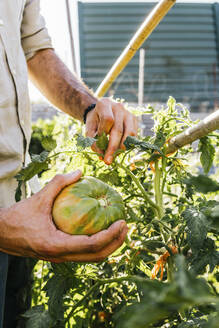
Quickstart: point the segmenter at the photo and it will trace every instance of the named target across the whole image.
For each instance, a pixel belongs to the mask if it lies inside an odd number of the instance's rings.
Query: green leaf
[[[212,145],[211,140],[210,138],[206,136],[200,139],[198,147],[198,151],[201,152],[200,160],[205,174],[207,174],[209,171],[212,165],[214,159],[215,153],[215,147]]]
[[[206,324],[204,326],[203,324],[203,328],[218,328],[219,316],[219,312],[215,313],[214,313],[208,316],[208,319]]]
[[[207,235],[207,234],[209,223],[206,217],[203,213],[199,211],[195,208],[194,207],[190,207],[185,210],[182,214],[183,218],[185,219],[188,231],[187,234],[188,243],[192,250],[196,251],[199,250],[202,246]]]
[[[131,136],[128,136],[125,141],[124,144],[127,149],[130,149],[137,148],[144,151],[148,151],[146,152],[153,150],[159,152],[159,154],[164,155],[163,153],[158,146],[144,141],[141,141],[135,137]]]
[[[56,140],[54,140],[52,136],[46,136],[48,137],[44,137],[41,142],[42,145],[44,149],[50,152],[50,151],[54,150],[57,146]]]
[[[32,162],[37,163],[42,163],[46,161],[49,153],[48,151],[44,151],[39,154],[32,154],[31,157]]]
[[[85,137],[80,134],[78,135],[77,136],[77,146],[79,150],[83,150],[87,148],[92,146],[95,141],[96,143],[96,139],[94,138],[89,137]]]
[[[193,266],[192,265],[192,269],[198,274],[200,274],[204,273],[204,270],[208,264],[211,272],[213,272],[214,268],[218,266],[219,264],[219,252],[215,250],[211,250],[213,251],[205,252],[207,253],[200,252],[199,256],[197,256]]]
[[[120,186],[122,184],[121,181],[120,176],[119,176],[117,171],[114,170],[109,172],[104,172],[104,171],[99,174],[98,177],[98,178],[107,183],[110,183],[115,186]]]
[[[85,324],[87,323],[85,322],[89,320],[83,317],[78,316],[80,315],[75,315],[74,317],[75,325],[74,327],[78,328],[82,328],[89,327],[89,325],[88,327],[89,323]]]
[[[98,148],[104,151],[106,151],[108,147],[109,141],[107,136],[104,132],[102,135],[97,137],[96,144]]]
[[[210,215],[210,219],[211,218],[213,222],[212,223],[213,227],[217,229],[218,231],[219,229],[219,205],[216,205],[216,206],[212,208]]]
[[[55,325],[52,325],[55,323],[53,319],[51,317],[48,311],[45,310],[43,305],[39,305],[41,306],[36,306],[27,311],[23,316],[24,317],[28,319],[25,327],[28,328],[51,328]]]
[[[210,272],[213,272],[214,268],[219,265],[219,253],[216,249],[216,247],[215,243],[212,239],[208,238],[204,241],[204,243],[201,250],[197,250],[197,251],[192,257],[190,260],[192,270],[197,274],[203,274],[205,270],[207,265],[209,265]]]
[[[43,151],[41,154],[37,155],[35,154],[31,156],[32,161],[24,168],[18,172],[15,176],[18,182],[18,186],[17,186],[15,194],[15,198],[16,202],[20,201],[22,193],[21,189],[23,184],[24,183],[28,181],[37,174],[41,173],[43,171],[48,169],[48,154],[50,154],[46,151]]]
[[[176,255],[175,258],[176,271],[174,274],[174,281],[177,286],[178,290],[178,294],[183,298],[184,298],[184,303],[190,305],[200,304],[204,304],[209,303],[209,299],[213,299],[213,297],[207,284],[207,282],[202,279],[198,279],[194,276],[192,272],[188,271],[187,265],[186,262],[185,257],[181,255]]]
[[[150,263],[154,261],[155,260],[154,256],[148,254],[146,251],[142,250],[141,249],[139,256],[143,261],[144,265],[146,263]]]
[[[174,113],[176,105],[176,102],[175,98],[174,98],[171,96],[168,98],[167,105],[170,111],[170,113]]]
[[[197,318],[193,318],[195,319],[191,319],[185,322],[180,323],[178,326],[178,328],[200,328],[205,327],[202,325],[206,323],[206,320],[205,319]]]
[[[178,311],[189,309],[193,305],[205,304],[215,299],[211,294],[207,283],[200,279],[195,278],[192,273],[188,271],[185,259],[182,255],[176,255],[174,258],[175,261],[176,271],[173,276],[171,283],[163,283],[156,281],[147,280],[137,283],[140,295],[142,295],[140,301],[130,306],[122,308],[114,317],[116,324],[115,326],[121,328],[132,328],[136,327],[141,328],[148,328],[155,324],[153,327],[160,327],[159,321],[171,316]]]
[[[168,315],[168,309],[166,299],[168,294],[169,288],[174,291],[175,287],[163,284],[157,281],[150,281],[145,279],[145,282],[141,282],[141,287],[139,283],[139,288],[141,288],[141,294],[143,295],[140,302],[127,307],[124,307],[114,315],[115,323],[115,327],[124,328],[135,328],[133,327],[144,328],[151,327],[151,324],[155,323],[162,319],[166,318]],[[177,308],[177,306],[173,305]]]
[[[161,147],[165,144],[166,140],[166,138],[162,131],[159,131],[156,135],[155,142],[154,140],[154,145],[155,145],[160,148]]]
[[[51,264],[53,269],[54,273],[57,274],[67,277],[67,278],[72,277],[73,273],[74,275],[75,267],[74,269],[75,264],[72,262],[65,262],[63,263],[53,263]]]
[[[17,202],[21,200],[22,192],[22,190],[21,189],[23,184],[22,181],[18,181],[18,185],[16,189],[15,196],[15,201]]]
[[[219,190],[219,183],[208,177],[209,176],[204,175],[200,174],[202,175],[194,176],[189,177],[191,178],[185,179],[184,178],[184,183],[189,186],[194,186],[196,190],[196,191],[204,193],[204,194],[210,192],[215,192]]]
[[[134,211],[131,207],[126,207],[126,209],[129,221],[134,222],[136,221],[136,223],[139,219],[135,212]]]
[[[219,219],[219,205],[216,205],[216,206],[212,208],[211,215],[212,218],[216,218]]]
[[[152,251],[163,247],[166,245],[162,242],[157,240],[144,240],[146,241],[142,241],[142,244],[146,247]]]
[[[52,317],[56,319],[63,319],[64,313],[63,302],[63,298],[67,292],[72,287],[72,277],[67,277],[63,275],[59,274],[55,274],[51,279],[49,279],[44,287],[44,291],[46,291],[46,294],[49,298],[48,302],[48,306],[49,312]]]
[[[18,180],[16,181],[21,181],[25,182],[29,180],[34,176],[37,174],[41,173],[44,170],[48,169],[48,165],[47,161],[43,162],[34,162],[36,161],[29,163],[27,167],[24,168],[14,177]],[[37,156],[39,156],[38,154]]]

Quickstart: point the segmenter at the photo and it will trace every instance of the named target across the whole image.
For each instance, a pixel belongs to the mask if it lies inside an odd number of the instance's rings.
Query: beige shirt
[[[0,0],[0,207],[5,207],[9,206],[15,202],[14,196],[17,183],[13,177],[21,168],[25,161],[27,151],[31,134],[31,115],[29,98],[28,93],[28,84],[26,60],[30,59],[37,50],[52,47],[50,38],[46,29],[44,20],[40,14],[40,0]]]

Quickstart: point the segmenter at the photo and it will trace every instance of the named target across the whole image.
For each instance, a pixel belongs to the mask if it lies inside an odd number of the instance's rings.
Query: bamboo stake
[[[172,7],[177,0],[161,0],[153,9],[146,18],[129,43],[120,56],[116,61],[100,85],[97,90],[95,94],[98,97],[102,97],[107,91],[118,76],[135,54],[136,52],[150,35],[155,28]]]
[[[217,112],[214,112],[201,121],[196,125],[192,127],[187,129],[178,135],[174,137],[169,140],[167,150],[166,152],[167,154],[175,152],[176,150],[197,140],[205,136],[211,132],[216,130],[219,129],[219,110],[215,111]]]

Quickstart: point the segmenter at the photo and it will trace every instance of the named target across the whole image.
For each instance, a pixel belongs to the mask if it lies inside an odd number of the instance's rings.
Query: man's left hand
[[[136,136],[138,128],[138,121],[136,116],[127,111],[122,103],[118,103],[108,98],[103,98],[97,102],[95,108],[87,114],[86,123],[86,135],[90,137],[94,137],[97,135],[101,135],[104,133],[109,134],[109,144],[104,156],[104,162],[109,165],[113,162],[113,156],[116,150],[121,149],[125,149],[124,142],[127,136]],[[98,149],[95,143],[92,149],[97,152],[104,153]]]

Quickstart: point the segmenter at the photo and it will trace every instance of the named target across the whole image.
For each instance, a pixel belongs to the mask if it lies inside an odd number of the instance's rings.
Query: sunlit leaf
[[[44,137],[41,142],[41,143],[45,150],[46,149],[47,151],[51,151],[55,149],[57,145],[56,140],[54,140],[52,136],[47,136],[49,137]]]
[[[183,213],[183,216],[186,222],[186,223],[188,230],[187,235],[188,233],[188,243],[192,249],[196,250],[201,248],[207,235],[208,227],[209,223],[207,220],[206,216],[195,208],[193,207],[189,207],[191,208],[187,208]]]
[[[107,136],[104,132],[102,135],[97,137],[96,143],[97,147],[101,150],[106,151],[107,147],[108,147],[109,141]]]
[[[22,316],[28,319],[26,324],[25,327],[28,328],[46,328],[53,327],[51,326],[55,323],[54,321],[47,310],[45,310],[43,305],[39,306],[36,306],[31,309]]]
[[[77,148],[78,146],[79,150],[83,150],[89,147],[91,147],[96,140],[95,138],[87,137],[85,137],[79,134],[77,137]]]
[[[199,143],[198,150],[201,153],[200,158],[201,163],[205,174],[207,174],[209,171],[212,165],[214,159],[215,153],[215,148],[211,142],[211,140],[208,136],[201,138]]]
[[[158,152],[159,154],[163,155],[162,151],[160,149],[157,145],[153,144],[143,141],[141,141],[135,137],[131,136],[128,136],[125,141],[124,144],[125,145],[127,149],[132,149],[137,148],[144,151],[149,151],[153,150]]]
[[[195,176],[190,176],[190,178],[186,179],[184,179],[185,184],[186,184],[189,186],[194,186],[195,189],[199,192],[205,193],[218,191],[219,189],[219,183],[216,181],[205,175],[199,174],[201,175]]]

